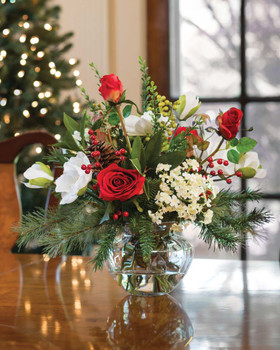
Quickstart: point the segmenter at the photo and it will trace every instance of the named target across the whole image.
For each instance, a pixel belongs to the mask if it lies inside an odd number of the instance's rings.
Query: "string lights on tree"
[[[69,97],[63,100],[60,93],[64,90],[74,89],[74,94],[78,95],[82,83],[79,72],[76,67],[79,62],[76,58],[68,58],[64,56],[71,47],[69,40],[73,33],[60,34],[58,31],[60,6],[52,6],[50,0],[0,0],[1,17],[0,22],[0,139],[13,136],[17,133],[27,129],[33,129],[44,128],[56,135],[60,135],[62,111],[77,117],[81,111],[81,106],[78,98]]]

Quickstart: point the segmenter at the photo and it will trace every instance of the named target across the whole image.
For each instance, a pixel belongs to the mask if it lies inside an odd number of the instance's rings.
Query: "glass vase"
[[[161,295],[169,293],[173,291],[186,274],[193,259],[194,250],[191,244],[182,236],[182,232],[171,233],[171,229],[172,223],[164,223],[160,225],[155,225],[153,233],[156,241],[156,247],[151,253],[150,258],[144,259],[139,240],[139,235],[130,231],[128,226],[124,227],[123,232],[115,237],[114,248],[109,257],[108,262],[109,269],[116,282],[128,292],[133,295]]]

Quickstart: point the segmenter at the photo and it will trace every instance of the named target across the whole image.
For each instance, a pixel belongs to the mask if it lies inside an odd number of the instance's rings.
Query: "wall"
[[[138,56],[141,55],[146,58],[146,0],[71,0],[54,0],[54,2],[62,7],[61,20],[61,32],[74,31],[73,47],[68,54],[69,58],[73,57],[81,59],[81,63],[79,67],[80,75],[83,85],[89,93],[92,98],[99,99],[94,76],[89,67],[89,64],[92,60],[102,74],[107,74],[114,73],[118,75],[124,86],[127,91],[127,98],[134,100],[138,105],[140,102],[140,96],[141,84],[138,61]]]

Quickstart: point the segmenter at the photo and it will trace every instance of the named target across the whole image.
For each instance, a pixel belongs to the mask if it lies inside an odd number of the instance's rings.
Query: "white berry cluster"
[[[202,175],[199,172],[200,169],[199,164],[195,159],[187,159],[183,164],[170,171],[171,165],[167,164],[159,164],[156,170],[161,180],[160,189],[155,197],[155,201],[159,208],[154,214],[149,210],[149,214],[153,222],[157,224],[161,224],[165,213],[177,212],[179,222],[195,222],[197,219],[206,224],[212,223],[213,211],[210,209],[212,201],[216,196],[218,189],[214,184],[212,179]]]

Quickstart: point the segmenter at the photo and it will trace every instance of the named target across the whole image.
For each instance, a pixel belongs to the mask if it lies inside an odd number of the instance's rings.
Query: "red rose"
[[[235,137],[239,130],[239,129],[243,115],[242,111],[236,108],[232,107],[226,112],[222,114],[222,112],[217,118],[217,122],[219,126],[219,131],[222,136],[227,140],[230,140]]]
[[[145,179],[137,170],[125,169],[120,167],[116,164],[111,164],[106,168],[100,171],[97,177],[97,181],[99,185],[100,191],[99,197],[107,201],[111,201],[116,200],[125,201],[134,196],[139,195],[143,193],[143,187]]]
[[[110,101],[116,103],[118,102],[121,96],[123,91],[123,87],[121,82],[117,76],[113,74],[109,74],[111,75],[104,75],[101,79],[101,85],[99,89],[99,91],[104,99],[106,101]]]
[[[196,130],[191,130],[191,128],[189,127],[178,127],[174,135],[174,137],[178,135],[183,131],[187,134],[186,135],[189,133],[193,135],[198,136],[198,134]],[[186,137],[188,137],[187,135]]]

